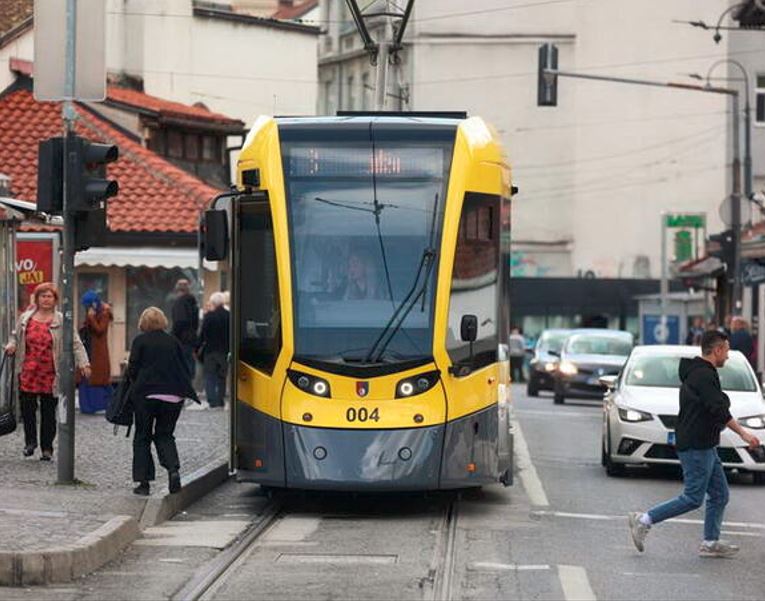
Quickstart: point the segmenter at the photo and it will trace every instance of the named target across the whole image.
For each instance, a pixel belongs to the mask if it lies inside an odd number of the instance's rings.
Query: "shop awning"
[[[199,255],[197,249],[193,248],[128,247],[104,247],[102,248],[91,248],[85,251],[79,252],[75,255],[75,266],[132,267],[163,268],[188,268],[197,269],[199,265]],[[205,268],[209,269],[213,264],[205,263]]]

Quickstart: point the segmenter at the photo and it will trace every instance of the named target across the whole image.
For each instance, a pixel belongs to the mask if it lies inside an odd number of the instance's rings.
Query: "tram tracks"
[[[429,572],[423,583],[425,601],[451,601],[458,589],[455,589],[456,541],[459,510],[459,499],[453,499],[445,508],[439,525],[433,558]]]
[[[225,582],[227,578],[246,557],[247,553],[266,530],[279,519],[282,508],[278,502],[272,500],[258,517],[247,529],[240,538],[205,565],[172,597],[176,601],[199,601],[212,598],[216,590]]]

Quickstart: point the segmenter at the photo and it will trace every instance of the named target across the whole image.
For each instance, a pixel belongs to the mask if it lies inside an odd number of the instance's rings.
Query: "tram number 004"
[[[351,407],[346,410],[346,420],[349,422],[364,422],[371,421],[378,422],[380,418],[378,408],[374,408],[370,411],[365,407],[356,408]]]

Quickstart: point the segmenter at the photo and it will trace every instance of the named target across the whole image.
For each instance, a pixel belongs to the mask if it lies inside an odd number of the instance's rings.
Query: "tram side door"
[[[234,324],[234,363],[236,370],[234,397],[236,401],[235,434],[235,469],[256,474],[258,481],[279,485],[284,483],[283,450],[280,416],[280,399],[287,359],[282,352],[282,313],[280,305],[279,266],[279,248],[268,196],[264,194],[240,197],[236,204],[233,251],[234,272],[233,283],[234,313],[232,317]]]

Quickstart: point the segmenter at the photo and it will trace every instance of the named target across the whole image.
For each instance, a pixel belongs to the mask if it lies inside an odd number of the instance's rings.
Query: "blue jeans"
[[[706,495],[706,503],[704,525],[704,540],[713,541],[719,540],[724,511],[729,499],[729,491],[727,481],[716,449],[678,451],[678,455],[682,466],[684,482],[684,489],[682,495],[658,505],[647,511],[653,523],[658,523],[701,507]]]

